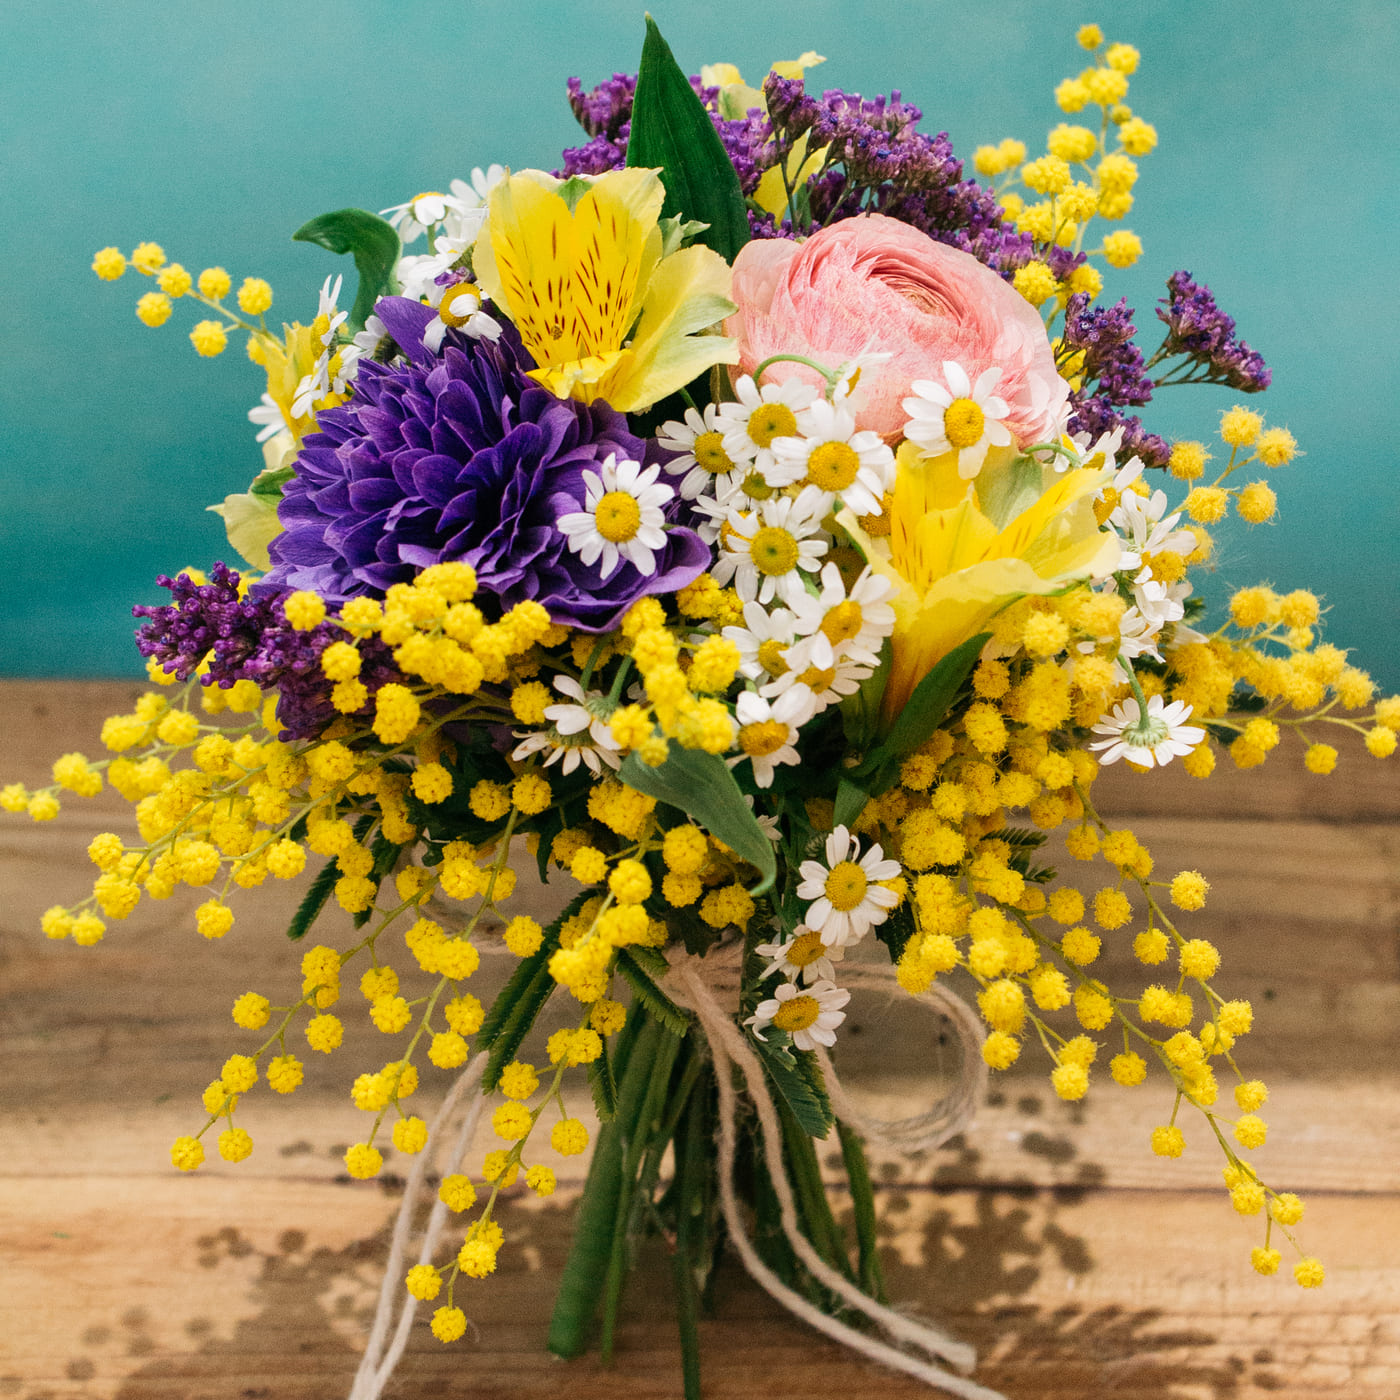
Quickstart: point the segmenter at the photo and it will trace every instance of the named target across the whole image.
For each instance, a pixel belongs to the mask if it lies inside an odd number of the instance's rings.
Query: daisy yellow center
[[[827,442],[821,444],[812,451],[808,461],[808,480],[822,490],[835,493],[844,490],[855,481],[860,465],[859,456],[847,442]]]
[[[820,625],[820,630],[834,646],[858,636],[863,624],[862,608],[858,602],[848,599],[837,605],[826,614]]]
[[[596,507],[595,516],[598,532],[604,539],[614,543],[624,543],[634,538],[640,526],[641,518],[641,509],[636,499],[625,491],[610,491],[603,496]]]
[[[761,473],[755,471],[748,474],[742,484],[741,491],[752,500],[767,500],[775,494],[774,489],[767,482]]]
[[[815,1023],[820,1013],[820,1004],[815,996],[803,994],[784,1002],[773,1018],[773,1025],[781,1030],[792,1032],[806,1029]]]
[[[886,493],[882,496],[880,513],[860,516],[859,523],[866,534],[872,538],[887,537],[892,533],[891,515],[893,504],[893,493]]]
[[[742,726],[739,732],[738,741],[743,752],[753,757],[766,757],[778,751],[788,742],[788,725],[778,720],[765,720]]]
[[[858,863],[846,860],[832,867],[825,882],[825,893],[833,908],[843,913],[857,907],[865,897],[868,884],[867,875]]]
[[[798,429],[794,411],[783,403],[763,403],[750,416],[747,429],[749,438],[760,448],[768,448],[776,437],[795,436]]]
[[[817,931],[810,931],[796,938],[785,950],[786,959],[792,966],[804,968],[826,955],[826,947]]]
[[[790,532],[782,528],[769,526],[761,528],[756,532],[749,547],[750,555],[755,566],[760,573],[772,576],[778,576],[791,572],[797,565],[800,554],[798,542]]]
[[[469,284],[463,284],[451,290],[444,296],[439,308],[440,319],[450,326],[461,326],[480,308],[480,295],[476,288]]]
[[[836,668],[820,668],[813,665],[806,668],[798,678],[798,683],[807,685],[815,694],[820,695],[826,691],[833,683],[836,677]]]
[[[693,446],[693,454],[698,465],[714,475],[731,470],[734,464],[723,448],[723,435],[715,431],[708,431],[697,436]]]
[[[944,433],[952,449],[961,450],[976,445],[983,436],[985,417],[983,409],[971,398],[960,398],[954,400],[944,412]]]
[[[777,677],[786,673],[790,669],[781,656],[786,644],[776,639],[770,639],[759,646],[757,653],[757,661],[770,676]]]
[[[434,191],[421,192],[415,196],[412,203],[416,205],[419,200],[442,197],[441,192]]]

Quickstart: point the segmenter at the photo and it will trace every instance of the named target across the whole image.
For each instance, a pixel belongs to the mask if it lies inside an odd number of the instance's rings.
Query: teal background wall
[[[162,329],[145,329],[132,315],[144,278],[103,285],[88,270],[95,249],[153,239],[192,270],[214,263],[273,282],[275,317],[310,319],[319,283],[340,261],[288,237],[308,216],[353,203],[376,210],[493,161],[550,168],[579,135],[564,100],[564,80],[634,69],[642,33],[642,0],[196,0],[8,0],[0,9],[0,113],[6,217],[0,224],[0,306],[0,673],[13,676],[136,675],[129,604],[164,600],[153,575],[226,556],[221,522],[201,508],[246,484],[260,460],[245,413],[261,393],[260,372],[236,349],[211,362],[192,354],[188,303]],[[685,69],[728,58],[754,81],[771,62],[813,47],[830,58],[814,82],[869,93],[897,86],[969,157],[975,144],[1017,134],[1035,149],[1057,119],[1052,85],[1082,65],[1072,32],[1090,18],[1144,52],[1130,103],[1159,129],[1160,148],[1144,162],[1130,224],[1146,242],[1144,261],[1108,284],[1135,304],[1148,349],[1157,343],[1151,306],[1169,272],[1183,266],[1209,283],[1274,369],[1274,389],[1253,404],[1292,429],[1308,455],[1274,475],[1282,509],[1276,525],[1221,527],[1220,564],[1206,595],[1260,579],[1326,594],[1329,639],[1355,649],[1389,689],[1400,688],[1400,494],[1395,446],[1397,279],[1400,11],[1394,0],[1046,2],[1023,0],[771,0],[762,6],[649,0]],[[1230,392],[1172,388],[1148,409],[1148,423],[1169,436],[1209,437]]]

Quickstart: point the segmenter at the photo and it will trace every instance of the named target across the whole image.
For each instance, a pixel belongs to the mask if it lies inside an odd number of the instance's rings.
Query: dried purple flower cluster
[[[228,689],[241,680],[251,680],[264,691],[279,691],[277,715],[286,739],[307,739],[320,734],[337,716],[319,660],[330,643],[344,638],[342,630],[329,621],[301,632],[287,623],[279,597],[239,595],[241,576],[221,562],[214,565],[207,583],[199,584],[187,574],[158,577],[158,585],[169,590],[173,600],[167,605],[133,607],[133,615],[147,620],[136,631],[137,648],[144,657],[155,658],[166,673],[186,682],[207,657],[209,665],[200,682]],[[385,682],[404,680],[383,643],[372,637],[359,643],[362,664],[360,676],[371,698]]]
[[[1070,431],[1096,436],[1122,428],[1124,454],[1139,456],[1146,466],[1165,467],[1170,457],[1170,444],[1164,439],[1147,431],[1137,417],[1119,411],[1123,405],[1141,406],[1151,401],[1154,383],[1147,373],[1144,358],[1134,339],[1136,332],[1132,310],[1123,298],[1113,307],[1094,307],[1085,293],[1072,295],[1066,304],[1061,363],[1078,354],[1083,358],[1073,369],[1082,386],[1071,393],[1072,411]]]
[[[785,160],[804,134],[810,153],[826,147],[822,171],[806,186],[807,202],[795,226],[791,218],[750,212],[750,228],[754,238],[795,237],[859,213],[878,212],[911,224],[936,240],[968,252],[1007,278],[1036,255],[1046,258],[1058,278],[1067,278],[1085,255],[1058,247],[1038,252],[1032,238],[1004,222],[994,195],[974,180],[966,179],[946,132],[931,136],[916,129],[923,113],[896,93],[867,99],[835,89],[813,97],[800,79],[784,79],[770,73],[763,86],[769,114],[756,107],[738,119],[718,114],[719,90],[691,79],[736,170],[743,193],[752,197],[764,172]],[[616,74],[587,93],[576,78],[569,81],[569,102],[591,141],[564,152],[560,175],[599,174],[623,166],[636,80]]]
[[[1155,361],[1179,355],[1187,357],[1191,368],[1186,376],[1157,382],[1199,382],[1220,383],[1249,394],[1268,388],[1272,375],[1261,356],[1235,335],[1235,320],[1220,309],[1209,287],[1194,281],[1188,271],[1175,271],[1168,280],[1168,296],[1159,302],[1157,314],[1169,330]]]

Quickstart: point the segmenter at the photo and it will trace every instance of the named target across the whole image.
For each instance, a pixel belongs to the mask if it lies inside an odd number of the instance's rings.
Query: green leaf
[[[974,666],[991,633],[980,633],[965,641],[946,655],[923,677],[885,739],[851,775],[851,781],[866,781],[872,795],[879,795],[894,782],[900,761],[928,740],[943,719]]]
[[[320,870],[301,901],[287,929],[287,937],[294,941],[301,939],[309,931],[325,905],[339,877],[337,862],[331,858]]]
[[[755,897],[769,891],[776,878],[776,864],[772,845],[749,808],[730,770],[718,756],[673,745],[666,761],[655,768],[645,764],[633,753],[622,764],[619,777],[626,785],[682,811],[761,872],[760,882],[748,892]]]
[[[397,231],[378,215],[362,209],[348,208],[321,215],[302,225],[292,236],[293,240],[317,244],[337,254],[352,253],[359,276],[359,286],[349,319],[352,329],[362,329],[379,297],[398,291],[394,270],[401,253],[401,243]]]
[[[660,219],[659,224],[663,237],[661,257],[665,258],[685,246],[695,241],[698,236],[707,229],[708,225],[700,221],[688,221],[677,216]]]
[[[746,208],[738,177],[709,116],[649,14],[635,95],[626,163],[630,167],[660,168],[667,193],[662,215],[702,221],[710,225],[699,240],[731,262],[750,237]]]
[[[878,666],[860,685],[859,689],[842,701],[840,706],[848,744],[854,750],[863,751],[873,742],[878,733],[879,713],[892,661],[892,645],[887,637],[882,644]]]
[[[771,1042],[758,1041],[754,1041],[769,1077],[799,1125],[811,1138],[825,1139],[834,1123],[835,1119],[815,1055],[809,1051],[789,1051]]]
[[[288,927],[287,936],[294,941],[301,939],[310,929],[324,907],[339,877],[340,872],[336,861],[332,859],[326,863],[318,873],[299,905]],[[359,819],[354,828],[354,838],[357,844],[361,842],[373,826],[374,816],[366,815]]]
[[[624,948],[618,953],[617,968],[648,1012],[674,1036],[683,1037],[691,1030],[691,1019],[661,991],[654,979],[658,974],[653,961],[648,968],[638,954],[651,951],[634,948]],[[666,962],[661,957],[662,971]]]
[[[865,789],[841,776],[838,783],[833,819],[834,825],[852,827],[870,799],[870,795]]]
[[[1031,457],[1018,457],[1004,470],[991,474],[991,480],[984,484],[979,479],[978,505],[999,531],[1004,528],[1013,518],[1042,496],[1047,473],[1053,478],[1053,470],[1044,468]]]
[[[609,1122],[615,1118],[617,1110],[617,1089],[606,1037],[602,1042],[602,1051],[598,1058],[588,1064],[587,1074],[600,1122]]]

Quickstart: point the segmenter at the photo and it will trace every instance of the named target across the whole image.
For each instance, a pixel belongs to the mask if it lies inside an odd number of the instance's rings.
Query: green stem
[[[863,1144],[858,1134],[839,1119],[837,1125],[844,1163],[852,1194],[854,1221],[857,1233],[860,1286],[879,1302],[886,1301],[884,1283],[877,1247],[877,1227],[872,1186]]]

